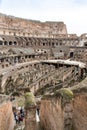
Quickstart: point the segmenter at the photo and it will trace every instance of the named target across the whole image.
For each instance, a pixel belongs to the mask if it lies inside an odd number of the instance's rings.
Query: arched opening
[[[87,47],[87,42],[85,42],[84,45],[85,46]]]
[[[9,45],[12,45],[12,41],[9,41]]]
[[[46,51],[43,52],[46,53]]]
[[[45,43],[43,43],[43,46],[45,46]]]
[[[52,46],[54,46],[54,43],[52,43]]]
[[[61,49],[60,52],[63,52]]]
[[[56,46],[58,46],[58,43],[56,43]]]
[[[8,42],[6,41],[4,41],[4,45],[8,45]]]
[[[70,52],[70,58],[74,56],[74,52]]]
[[[62,45],[61,41],[60,43],[60,47]]]
[[[3,45],[3,43],[4,42],[0,41],[0,45]]]
[[[27,46],[30,44],[27,42],[26,45]]]
[[[14,45],[17,45],[17,43],[18,42],[14,41]]]

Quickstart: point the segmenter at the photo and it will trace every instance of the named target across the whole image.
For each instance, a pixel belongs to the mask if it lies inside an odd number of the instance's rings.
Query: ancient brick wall
[[[87,130],[87,94],[82,94],[75,96],[75,97],[73,105],[73,126],[74,128],[72,129],[77,130]]]
[[[46,129],[44,130],[87,130],[87,94],[85,93],[81,93],[79,94],[75,94],[74,98],[72,102],[66,102],[66,105],[63,104],[60,99],[54,98],[46,99],[41,101],[40,115],[41,121],[42,126]],[[61,105],[61,104],[65,106],[63,108]]]
[[[72,122],[72,104],[70,102],[66,102],[66,106],[65,104],[64,109],[62,105],[63,105],[61,101],[61,99],[57,99],[55,98],[53,99],[48,99],[42,100],[41,104],[40,113],[41,122],[42,128],[43,126],[45,130],[71,130]]]
[[[41,121],[42,127],[43,127],[47,130],[55,130],[60,129],[58,130],[63,130],[63,110],[62,112],[60,103],[53,101],[53,104],[51,100],[43,100],[41,103],[41,107],[40,110],[41,108],[40,115]],[[58,115],[57,113],[58,110]],[[57,120],[57,125],[56,123]]]
[[[45,35],[45,37],[54,36],[60,34],[67,34],[67,32],[66,25],[62,22],[42,22],[33,20],[29,20],[15,17],[11,16],[7,16],[7,15],[0,14],[0,27],[2,32],[0,33],[4,32],[6,34],[10,35],[14,35],[15,32],[17,36],[18,35],[21,35],[21,33],[22,31],[22,35],[26,36],[30,35],[36,36],[40,36],[44,37]],[[3,31],[3,26],[6,29],[4,30]],[[16,31],[14,30],[15,28],[16,30]],[[5,31],[8,30],[8,32]],[[27,33],[27,35],[26,34],[24,33]]]
[[[0,105],[0,130],[13,130],[14,126],[14,119],[12,110],[12,106],[11,102],[6,102],[8,103],[4,103]]]

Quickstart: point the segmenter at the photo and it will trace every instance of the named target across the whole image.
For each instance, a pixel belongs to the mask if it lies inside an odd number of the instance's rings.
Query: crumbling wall
[[[68,100],[64,101],[63,102],[62,98],[46,98],[41,101],[41,106],[40,110],[41,109],[40,113],[41,123],[44,129],[47,130],[87,130],[87,94],[85,93],[80,92],[78,95],[78,93],[74,93],[74,97],[72,101],[70,103]]]
[[[14,118],[12,110],[12,103],[10,102],[5,102],[7,103],[0,104],[0,130],[13,130],[14,126]]]
[[[87,94],[78,94],[80,95],[76,95],[73,103],[73,126],[74,128],[72,129],[77,130],[87,130]]]
[[[63,112],[61,108],[60,101],[59,102],[56,100],[50,100],[44,99],[46,100],[42,100],[41,103],[41,108],[39,109],[41,109],[40,113],[41,123],[42,127],[47,130],[58,130],[56,129],[60,130],[63,130],[63,122],[64,124],[63,117]]]
[[[44,100],[43,98],[41,102],[40,115],[41,123],[42,127],[46,130],[71,130],[72,128],[72,116],[73,112],[72,114],[73,110],[72,104],[71,102],[73,101],[68,98],[67,99],[62,97],[54,97],[50,98],[50,95],[48,98],[47,96]]]
[[[52,36],[56,35],[55,36],[59,34],[67,34],[67,32],[66,25],[62,22],[43,22],[32,20],[28,20],[20,18],[15,17],[2,14],[0,14],[0,23],[1,33],[4,33],[10,35],[14,35],[14,33],[17,35],[21,35],[21,30],[23,30],[22,35],[26,36],[24,35],[26,35],[25,32],[26,34],[27,32],[27,36],[31,34],[35,36],[39,36],[37,35],[44,36],[42,35],[49,37],[47,36]],[[13,32],[13,28],[17,29],[16,33],[15,30]],[[3,27],[5,27],[5,30],[3,30]],[[5,31],[8,30],[8,32]]]

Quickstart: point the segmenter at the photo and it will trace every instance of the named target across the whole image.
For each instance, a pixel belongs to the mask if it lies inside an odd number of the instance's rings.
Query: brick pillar
[[[36,106],[32,105],[34,106],[27,107],[26,110],[25,124],[25,130],[36,130],[37,129],[36,122]]]
[[[36,122],[36,105],[35,101],[34,96],[31,92],[29,92],[25,94],[25,109],[26,113],[25,120],[25,130],[36,130],[37,129]]]

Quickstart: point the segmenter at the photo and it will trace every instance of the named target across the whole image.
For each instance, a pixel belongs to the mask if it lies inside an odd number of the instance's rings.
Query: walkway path
[[[69,59],[65,60],[60,60],[62,59],[58,60],[42,60],[43,63],[52,63],[65,65],[69,65],[78,66],[80,68],[86,68],[86,64],[82,62],[78,61],[74,61]]]
[[[24,130],[25,124],[24,125],[25,121],[25,120],[19,124],[16,125],[14,130]],[[40,125],[40,120],[38,115],[36,111],[36,118],[37,126],[37,130],[42,130],[41,126]]]
[[[18,63],[13,66],[11,66],[7,68],[2,69],[0,70],[0,74],[4,74],[3,75],[18,68],[22,66],[25,66],[30,64],[41,63],[52,63],[59,64],[57,63],[62,64],[68,65],[79,66],[81,68],[86,68],[86,64],[82,62],[75,61],[65,60],[33,60],[35,61],[31,61],[22,63]]]

